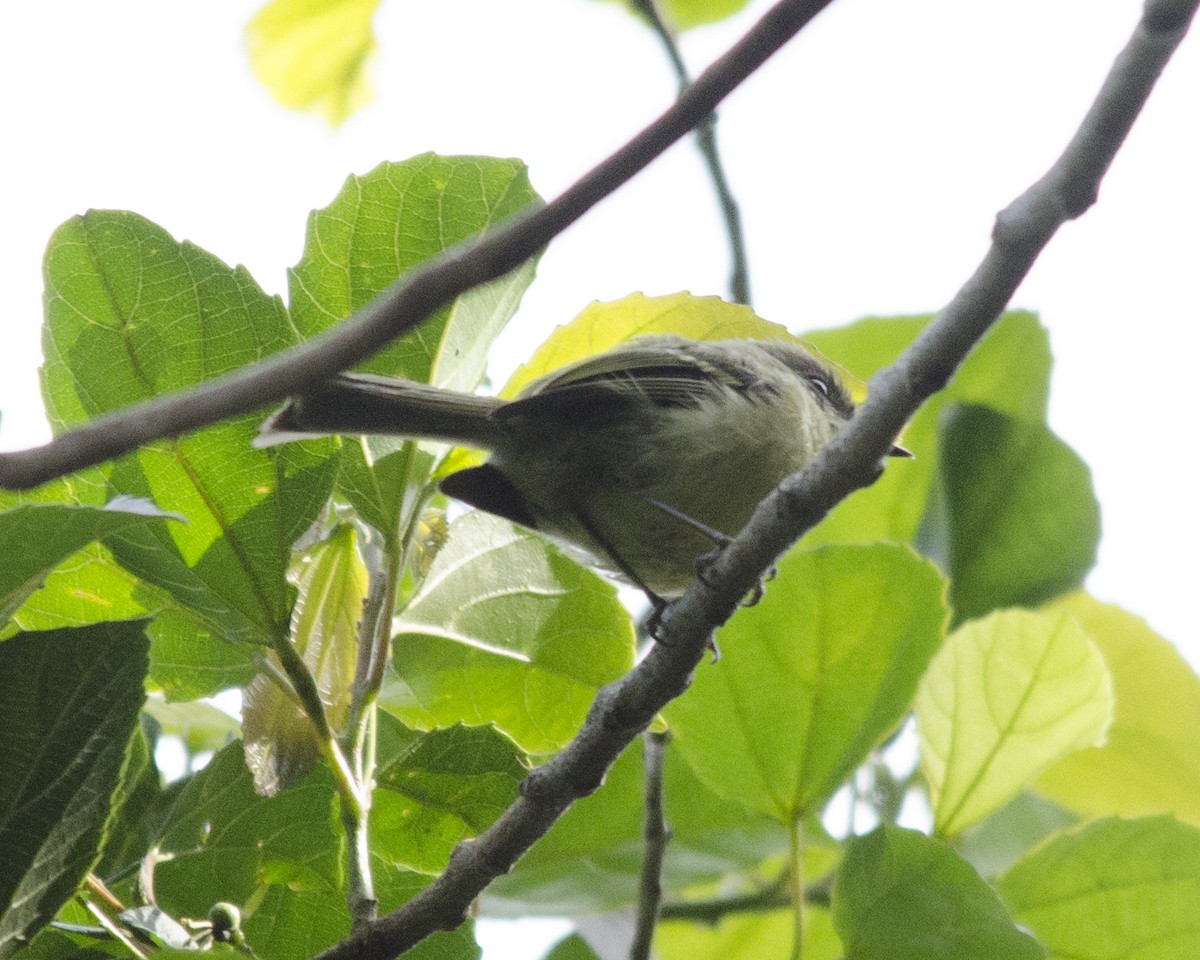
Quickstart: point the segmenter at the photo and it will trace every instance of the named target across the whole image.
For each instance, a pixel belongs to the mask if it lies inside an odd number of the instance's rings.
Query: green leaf
[[[117,952],[118,948],[128,956],[123,946],[113,941],[105,942],[79,936],[69,935],[51,927],[46,927],[19,954],[21,960],[109,960],[122,955]]]
[[[199,615],[212,632],[225,639],[265,644],[288,623],[292,593],[285,579],[293,545],[323,508],[332,486],[337,461],[300,443],[272,449],[266,457],[249,446],[256,424],[238,420],[175,440],[173,450],[147,447],[137,453],[138,462],[123,460],[113,470],[113,483],[120,489],[147,494],[190,521],[167,534],[135,531],[105,541],[124,568],[169,593],[175,601]]]
[[[119,786],[112,803],[113,812],[106,826],[101,858],[92,868],[92,872],[104,879],[133,875],[150,847],[158,826],[165,815],[170,793],[162,787],[160,772],[155,762],[154,753],[158,740],[157,723],[143,712],[138,729],[134,732]]]
[[[879,544],[791,552],[779,563],[779,576],[769,584],[761,604],[739,612],[717,636],[723,654],[719,663],[700,666],[690,690],[664,710],[676,745],[702,781],[719,794],[788,824],[818,809],[867,754],[904,716],[925,666],[940,644],[946,619],[943,581],[934,567],[903,546]]]
[[[321,767],[297,786],[268,799],[256,796],[240,743],[235,743],[218,753],[204,770],[194,776],[178,797],[159,842],[166,859],[155,869],[156,902],[175,917],[204,917],[215,902],[225,900],[242,907],[248,941],[260,956],[301,957],[301,950],[326,946],[348,933],[349,924],[341,891],[343,845],[336,824],[336,800],[331,776]]]
[[[313,677],[332,729],[340,730],[349,707],[358,649],[358,625],[368,590],[368,573],[358,550],[355,528],[344,524],[302,554],[297,563],[298,598],[293,611],[290,640]],[[319,761],[321,748],[311,721],[291,696],[264,672],[257,675],[246,690],[243,712],[243,735],[247,760],[258,793],[269,796],[297,782]]]
[[[418,443],[404,442],[399,450],[388,451],[385,444],[376,444],[376,440],[390,440],[394,438],[342,438],[342,452],[336,490],[356,511],[360,519],[378,531],[385,542],[397,541],[412,511],[418,507],[427,495],[426,484],[435,465],[435,457]]]
[[[130,527],[160,523],[165,514],[150,515],[142,510],[127,510],[116,504],[111,508],[61,504],[31,504],[0,512],[0,555],[6,558],[0,569],[0,620],[7,620],[44,582],[53,568],[86,545]]]
[[[46,253],[46,316],[42,384],[48,412],[56,431],[109,411],[200,383],[254,362],[295,343],[297,336],[278,298],[266,296],[242,268],[233,269],[190,243],[178,242],[150,221],[125,212],[93,211],[65,222],[53,235]],[[266,451],[251,448],[259,417],[248,414],[192,435],[149,445],[114,465],[109,479],[114,491],[148,499],[188,520],[162,530],[129,530],[105,543],[125,567],[205,618],[215,634],[263,643],[285,624],[291,601],[284,577],[292,543],[315,517],[329,495],[333,477],[332,444],[324,441]]]
[[[1045,421],[1051,364],[1047,333],[1034,314],[1018,311],[1004,314],[972,352],[945,389],[924,404],[902,434],[902,443],[916,454],[915,460],[891,463],[877,482],[842,503],[806,537],[806,545],[839,542],[913,541],[916,537],[937,475],[939,421],[943,408],[956,401],[984,406],[1036,424]],[[869,378],[895,360],[929,322],[929,316],[868,318],[841,328],[805,334],[807,340],[863,378]]]
[[[77,629],[21,634],[0,645],[0,673],[7,689],[0,703],[0,905],[0,958],[12,955],[55,915],[96,861],[142,701],[148,646],[141,622],[114,622]]]
[[[579,934],[574,933],[559,941],[542,960],[602,960],[598,955]]]
[[[791,960],[794,935],[794,917],[791,910],[728,914],[714,925],[666,921],[659,924],[654,941],[655,955],[662,960]],[[813,906],[805,906],[804,911],[803,960],[837,960],[844,954],[829,912]]]
[[[986,878],[993,878],[1008,868],[1021,856],[1050,834],[1074,825],[1078,819],[1070,812],[1028,791],[1023,791],[1003,807],[955,840],[955,849]]]
[[[300,783],[268,799],[256,795],[238,743],[222,750],[204,770],[194,776],[177,798],[159,844],[167,858],[156,867],[155,888],[159,905],[176,917],[203,917],[218,899],[233,902],[242,909],[246,940],[257,956],[277,960],[305,960],[347,935],[350,927],[345,905],[344,838],[338,822],[336,794],[330,773],[321,765]],[[429,878],[397,870],[373,856],[380,910],[390,911],[424,887]],[[430,938],[413,953],[414,957],[476,958],[477,952],[467,928]]]
[[[1175,648],[1136,616],[1080,593],[1057,601],[1050,609],[1069,613],[1082,625],[1103,655],[1114,680],[1115,714],[1105,745],[1083,749],[1060,760],[1039,779],[1036,789],[1056,802],[1082,814],[1110,814],[1137,815],[1167,811],[1200,826],[1200,678]]]
[[[336,127],[371,99],[365,67],[377,44],[370,24],[381,0],[273,0],[260,10],[247,27],[247,45],[253,71],[282,106],[317,113]]]
[[[1088,468],[1072,450],[1044,426],[1012,418],[981,406],[956,406],[943,417],[940,457],[944,514],[930,553],[943,561],[951,579],[951,600],[958,623],[1007,606],[1034,606],[1079,585],[1094,563],[1100,534],[1100,516]]]
[[[510,873],[496,879],[484,896],[487,914],[517,917],[532,915],[577,915],[618,909],[637,902],[645,846],[642,834],[644,782],[641,739],[618,758],[599,790],[575,803],[516,865]],[[661,880],[667,893],[678,893],[699,883],[713,883],[734,872],[750,870],[769,857],[786,853],[788,841],[785,831],[772,819],[748,813],[741,805],[717,796],[700,783],[670,744],[664,764],[663,790],[666,816],[672,831]],[[828,856],[814,844],[811,865],[815,873],[828,867]]]
[[[379,719],[377,785],[371,809],[373,846],[375,854],[408,869],[436,873],[444,869],[455,843],[482,833],[515,800],[526,771],[511,742],[488,727],[455,727],[423,734],[408,730],[389,715],[381,712]]]
[[[400,163],[383,163],[367,174],[351,176],[332,204],[310,215],[304,256],[289,274],[291,312],[297,327],[306,339],[328,329],[374,299],[410,269],[459,242],[473,238],[539,200],[520,161],[480,157],[445,157],[427,153]],[[470,290],[372,357],[359,368],[467,391],[475,389],[482,377],[490,344],[512,315],[535,270],[533,260],[493,282]]]
[[[922,679],[915,708],[921,748],[921,767],[930,789],[936,833],[955,835],[1000,808],[1053,762],[1077,749],[1102,742],[1113,715],[1112,681],[1100,652],[1076,622],[1067,615],[1010,610],[965,625],[952,634]]]
[[[725,19],[740,11],[748,5],[749,0],[662,0],[663,11],[669,22],[680,30]]]
[[[122,567],[102,543],[91,543],[63,560],[47,574],[40,588],[35,590],[12,616],[12,626],[26,631],[45,630],[79,626],[110,620],[136,619],[147,616],[168,599],[164,596],[151,597],[137,578]]]
[[[1039,960],[1046,955],[1043,946],[1015,926],[992,889],[944,843],[911,830],[883,825],[867,835],[851,839],[833,891],[833,920],[849,960]]]
[[[999,879],[998,889],[1015,917],[1049,947],[1052,960],[1179,960],[1200,955],[1200,927],[1197,923],[1197,905],[1200,901],[1200,831],[1164,815],[1134,820],[1105,819],[1061,835],[1031,852]]]
[[[214,256],[187,242],[178,242],[158,226],[132,212],[92,211],[66,221],[51,237],[45,256],[46,318],[42,339],[46,360],[41,372],[47,410],[56,432],[109,411],[205,380],[251,363],[296,342],[280,299],[264,294],[243,267],[231,269]]]
[[[214,635],[197,616],[179,608],[158,609],[147,631],[152,639],[149,683],[169,700],[190,700],[213,695],[222,690],[247,685],[257,671],[261,648],[245,643],[233,643]]]
[[[535,535],[481,511],[472,511],[451,525],[449,540],[436,558],[420,591],[396,620],[392,662],[379,703],[407,725],[419,729],[492,723],[528,753],[544,753],[560,749],[577,731],[599,687],[623,674],[632,664],[633,628],[611,585],[564,557]]]

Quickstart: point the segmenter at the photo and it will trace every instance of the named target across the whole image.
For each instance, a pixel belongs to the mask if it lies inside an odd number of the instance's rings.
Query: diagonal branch
[[[601,689],[579,734],[559,755],[527,776],[519,799],[482,835],[457,847],[443,876],[403,906],[322,953],[319,960],[391,960],[435,930],[459,925],[473,900],[545,833],[572,802],[597,788],[614,759],[669,700],[683,693],[716,625],[725,621],[771,563],[840,500],[871,481],[900,428],[929,396],[941,388],[998,316],[1042,249],[1063,223],[1082,214],[1094,201],[1099,183],[1141,109],[1159,74],[1184,36],[1200,0],[1152,0],[1074,138],[1050,171],[997,217],[991,247],[974,274],[902,357],[872,380],[870,397],[858,415],[811,466],[791,477],[760,505],[753,518],[707,573],[711,586],[696,582],[671,609],[662,640],[631,673]]]
[[[518,266],[712,114],[714,107],[833,0],[781,0],[736,44],[692,83],[668,110],[553,201],[531,213],[520,216],[483,239],[461,244],[409,273],[344,323],[296,348],[197,387],[113,412],[65,433],[42,447],[0,455],[0,488],[25,489],[131,451],[141,445],[204,427],[226,418],[260,409],[359,363],[466,290],[498,278]]]

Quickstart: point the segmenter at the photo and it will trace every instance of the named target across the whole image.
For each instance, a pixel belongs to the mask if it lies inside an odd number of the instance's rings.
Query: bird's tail
[[[264,447],[309,436],[329,434],[385,434],[431,439],[490,450],[501,438],[500,427],[490,415],[505,402],[493,397],[477,396],[408,381],[362,374],[342,374],[291,400],[265,421],[254,445]]]

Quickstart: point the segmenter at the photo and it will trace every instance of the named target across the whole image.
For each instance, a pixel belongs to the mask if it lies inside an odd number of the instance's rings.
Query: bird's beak
[[[915,455],[908,449],[898,444],[894,444],[888,454],[889,457],[913,458]]]

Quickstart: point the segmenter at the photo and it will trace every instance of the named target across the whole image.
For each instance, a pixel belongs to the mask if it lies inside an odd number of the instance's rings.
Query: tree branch
[[[662,872],[670,831],[664,815],[663,770],[668,734],[648,731],[643,735],[644,797],[644,821],[643,825],[644,855],[641,874],[638,912],[634,938],[629,955],[631,960],[649,960],[654,934],[658,921],[662,895]]]
[[[377,299],[334,328],[300,346],[194,388],[115,411],[65,433],[40,447],[0,455],[0,488],[25,489],[129,452],[141,445],[208,426],[223,419],[257,410],[359,363],[466,290],[502,276],[533,255],[596,204],[634,176],[678,140],[707,119],[714,107],[833,0],[781,0],[737,43],[689,86],[668,110],[548,205],[512,220],[483,239],[461,243],[404,276]]]
[[[927,398],[941,388],[1000,313],[1037,256],[1062,223],[1083,213],[1094,200],[1100,181],[1169,58],[1182,39],[1200,0],[1152,0],[1071,143],[1047,174],[997,217],[991,248],[971,278],[897,362],[872,379],[870,396],[857,416],[811,466],[789,478],[761,504],[750,521],[708,571],[707,584],[696,582],[672,608],[663,628],[663,638],[631,673],[600,690],[578,735],[559,755],[527,776],[519,799],[482,835],[457,847],[443,875],[406,904],[319,955],[324,960],[390,960],[437,929],[451,929],[461,922],[471,902],[497,876],[509,869],[574,800],[598,788],[609,765],[667,702],[684,691],[716,625],[724,622],[773,561],[842,499],[871,481],[901,427]]]

